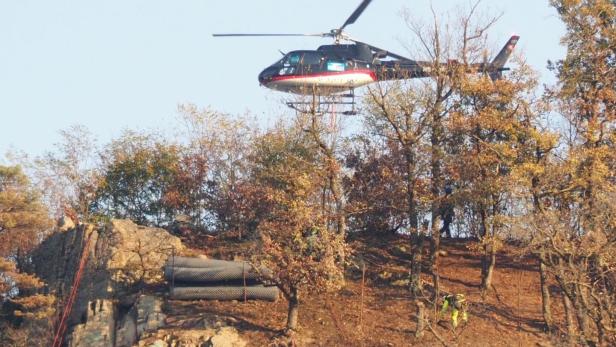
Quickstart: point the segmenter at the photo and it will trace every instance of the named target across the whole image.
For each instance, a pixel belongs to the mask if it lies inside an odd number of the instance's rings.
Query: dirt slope
[[[415,325],[413,318],[415,311],[404,282],[408,269],[407,240],[398,237],[382,236],[378,238],[361,237],[353,242],[357,255],[365,259],[366,271],[362,314],[362,297],[361,272],[349,268],[349,279],[344,289],[334,294],[304,296],[300,310],[301,336],[302,345],[314,346],[442,346],[433,334],[427,331],[421,340],[414,336]],[[465,293],[470,303],[469,323],[453,332],[447,322],[443,321],[434,326],[435,330],[450,346],[551,346],[548,336],[542,332],[538,266],[532,258],[516,255],[517,249],[508,246],[499,256],[494,281],[494,289],[483,302],[479,290],[480,258],[467,249],[468,241],[449,240],[443,243],[448,255],[441,258],[442,279],[441,288],[446,293]],[[168,324],[183,329],[201,326],[203,317],[218,316],[220,320],[237,327],[252,346],[267,346],[284,325],[286,317],[286,302],[282,299],[275,303],[253,302],[190,302],[170,301],[167,309],[169,313]],[[206,246],[210,255],[219,258],[241,253],[241,249],[211,239]],[[563,316],[560,301],[556,296],[553,307],[556,320]],[[428,288],[431,281],[430,274],[424,274],[423,278]]]

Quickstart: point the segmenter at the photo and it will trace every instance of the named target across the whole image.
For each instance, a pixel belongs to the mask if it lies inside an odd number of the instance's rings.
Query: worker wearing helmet
[[[441,316],[446,312],[448,308],[451,308],[451,318],[454,329],[458,326],[458,317],[461,311],[462,316],[462,320],[466,323],[468,319],[466,297],[462,294],[449,294],[444,297],[441,312],[440,311]]]

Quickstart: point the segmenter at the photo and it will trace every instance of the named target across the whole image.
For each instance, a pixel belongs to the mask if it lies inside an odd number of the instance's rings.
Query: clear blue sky
[[[280,104],[284,95],[258,86],[257,74],[280,57],[278,50],[311,49],[330,41],[314,38],[212,38],[212,32],[321,32],[340,26],[358,4],[359,0],[322,0],[300,1],[265,0],[230,0],[220,1],[198,0],[169,1],[147,0],[55,0],[0,0],[0,155],[12,147],[34,155],[42,153],[58,140],[58,130],[77,124],[85,125],[104,142],[127,128],[169,127],[174,125],[177,104],[187,102],[234,114],[249,112],[267,123],[288,111]],[[484,0],[482,8],[505,14],[490,32],[490,39],[500,47],[513,32],[521,35],[519,48],[531,65],[540,70],[546,83],[552,80],[545,68],[546,60],[563,58],[564,50],[558,43],[564,29],[547,0]],[[413,58],[413,53],[405,50],[399,41],[409,41],[412,37],[399,13],[405,6],[418,18],[429,16],[430,0],[374,0],[357,22],[347,28],[348,33],[369,43]],[[432,0],[436,10],[445,10],[470,4],[470,0]]]

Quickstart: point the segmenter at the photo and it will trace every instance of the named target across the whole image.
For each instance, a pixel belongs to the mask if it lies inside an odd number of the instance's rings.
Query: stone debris
[[[138,344],[138,347],[204,347],[247,347],[247,342],[241,338],[238,332],[235,328],[226,326],[215,329],[202,329],[180,330],[160,330],[155,333],[140,340]]]
[[[222,327],[217,329],[214,335],[210,338],[205,346],[212,347],[245,347],[246,343],[239,335],[236,329],[232,327]]]

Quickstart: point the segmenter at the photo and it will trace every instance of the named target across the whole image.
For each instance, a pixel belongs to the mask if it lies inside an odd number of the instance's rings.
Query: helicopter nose
[[[261,85],[264,85],[271,81],[273,76],[277,74],[278,69],[274,67],[268,67],[259,74],[258,78]]]

